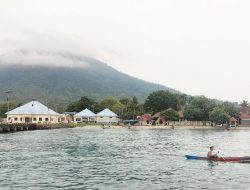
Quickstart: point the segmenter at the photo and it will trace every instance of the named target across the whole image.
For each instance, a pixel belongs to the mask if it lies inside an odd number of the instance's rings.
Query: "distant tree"
[[[188,105],[185,106],[184,111],[185,118],[189,120],[197,120],[204,121],[209,119],[209,112],[213,110],[213,109],[216,105],[216,103],[214,101],[207,98],[203,96],[196,96],[198,97],[193,97],[191,101]]]
[[[124,98],[119,101],[126,107],[127,106],[128,106],[131,101],[131,99],[129,98]]]
[[[92,98],[86,96],[82,96],[80,100],[73,102],[70,104],[68,106],[66,110],[66,111],[71,112],[79,112],[86,108],[92,110],[92,111],[99,110],[98,103]]]
[[[240,103],[241,107],[247,107],[249,105],[248,101],[244,100],[243,100],[241,104]]]
[[[5,114],[8,110],[8,106],[7,102],[0,102],[0,117],[3,118],[7,116]],[[10,101],[9,104],[9,110],[15,109],[17,107],[21,106],[21,103],[19,102],[14,101]]]
[[[184,94],[176,94],[176,95],[178,102],[178,109],[180,110],[184,110],[184,108],[188,101],[188,95]]]
[[[240,106],[236,104],[226,101],[227,102],[223,102],[221,106],[220,105],[221,109],[222,109],[229,115],[232,117],[237,118],[235,119],[239,119],[240,117]]]
[[[202,121],[204,117],[201,109],[196,107],[192,105],[186,105],[184,109],[184,113],[185,119],[192,121]]]
[[[168,109],[161,112],[161,116],[162,116],[167,119],[171,121],[178,121],[179,119],[179,115],[177,111],[171,108],[168,108]]]
[[[167,109],[170,108],[172,108],[176,110],[178,106],[178,100],[176,94],[174,94],[168,91],[166,91],[160,90],[162,91],[157,91],[150,94],[146,100],[144,106],[145,111],[152,113],[156,113]]]
[[[132,98],[132,105],[135,107],[137,107],[139,103],[137,98],[134,96]]]
[[[143,113],[143,105],[141,104],[139,104],[138,99],[135,97],[131,97],[133,98],[129,98],[121,99],[120,101],[124,106],[121,114],[121,118],[124,119],[136,119],[136,116],[142,115]]]
[[[103,109],[107,108],[118,114],[120,114],[122,110],[124,107],[124,106],[120,101],[113,97],[108,97],[101,101],[99,105],[101,106],[99,107]]]
[[[218,107],[216,107],[209,113],[209,117],[210,121],[214,122],[216,124],[223,124],[228,123],[228,122],[230,118],[230,116],[222,109]]]

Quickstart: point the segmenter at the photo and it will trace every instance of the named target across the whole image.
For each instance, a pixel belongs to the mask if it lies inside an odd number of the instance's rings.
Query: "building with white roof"
[[[84,110],[74,115],[74,123],[96,123],[96,117],[95,113],[94,113],[88,109],[84,109]]]
[[[107,109],[105,109],[97,114],[96,115],[96,122],[99,123],[117,123],[119,122],[118,115],[113,112],[110,110],[106,108]]]
[[[61,115],[58,113],[52,110],[46,106],[41,103],[37,101],[32,101],[12,110],[6,113],[7,117],[7,122],[10,123],[59,123]]]

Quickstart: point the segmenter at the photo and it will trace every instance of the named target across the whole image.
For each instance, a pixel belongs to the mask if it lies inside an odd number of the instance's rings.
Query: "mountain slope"
[[[104,63],[100,61],[86,57],[65,53],[34,52],[31,57],[29,51],[22,51],[11,55],[4,55],[0,57],[0,87],[1,91],[0,96],[2,100],[6,98],[6,94],[2,92],[6,90],[13,90],[12,99],[17,99],[23,102],[31,100],[33,98],[37,99],[43,102],[66,103],[72,101],[84,95],[91,96],[95,98],[100,99],[110,96],[114,96],[118,98],[136,96],[142,101],[153,91],[164,89],[168,89],[167,87],[160,85],[147,82],[122,73],[116,70]]]

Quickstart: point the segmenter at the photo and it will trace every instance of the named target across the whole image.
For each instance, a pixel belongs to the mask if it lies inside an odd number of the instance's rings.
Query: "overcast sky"
[[[121,71],[145,80],[162,84],[192,95],[204,95],[211,98],[234,101],[250,100],[250,26],[249,22],[250,14],[250,1],[245,0],[142,0],[11,0],[0,0],[0,53],[3,54],[22,49],[29,50],[64,51],[87,55],[103,61]]]

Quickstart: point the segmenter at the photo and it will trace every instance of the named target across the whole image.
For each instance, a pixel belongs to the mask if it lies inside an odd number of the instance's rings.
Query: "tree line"
[[[97,113],[105,108],[108,108],[117,114],[118,114],[121,119],[136,119],[136,117],[145,113],[149,113],[153,115],[157,113],[171,121],[179,120],[178,111],[183,111],[185,120],[196,121],[211,121],[218,124],[225,123],[229,120],[230,117],[234,117],[236,119],[240,119],[240,106],[238,103],[234,103],[226,101],[220,101],[208,98],[204,96],[192,96],[181,93],[173,93],[169,91],[165,90],[159,90],[161,91],[156,91],[150,94],[145,101],[142,103],[138,101],[137,97],[131,97],[120,99],[113,97],[108,97],[100,101],[98,101],[92,97],[84,96],[68,105],[65,111],[70,112],[79,112],[86,108],[96,113]],[[0,102],[0,115],[2,118],[7,110],[7,102]],[[20,105],[20,103],[14,102],[10,102],[10,108],[12,109]],[[247,101],[243,101],[243,104],[247,105]]]
[[[168,91],[158,91],[150,94],[146,100],[144,104],[145,111],[153,114],[158,112],[165,113],[167,110],[172,109],[171,115],[172,114],[177,111],[183,111],[185,120],[194,121],[211,121],[217,124],[227,123],[230,117],[234,117],[236,119],[240,119],[240,106],[238,103],[234,103],[226,101],[220,101],[212,99],[207,98],[204,96],[192,96],[180,93],[172,93]]]
[[[0,118],[2,118],[6,117],[5,113],[8,111],[8,107],[9,105],[9,110],[11,110],[15,108],[20,106],[21,104],[20,102],[14,101],[10,101],[8,104],[5,100],[5,102],[0,102]]]
[[[106,108],[107,108],[119,115],[120,119],[136,119],[136,116],[140,115],[144,113],[143,104],[140,104],[138,100],[135,96],[130,98],[126,98],[118,100],[117,98],[113,97],[108,97],[98,102],[94,98],[85,96],[83,96],[78,100],[69,104],[66,110],[68,112],[79,112],[86,108],[96,113],[100,112],[101,111]]]
[[[105,108],[108,108],[116,113],[123,119],[134,119],[138,116],[144,113],[149,113],[153,115],[157,113],[166,118],[173,121],[179,119],[178,111],[182,111],[186,120],[195,121],[212,121],[216,123],[227,123],[230,117],[234,117],[236,119],[240,119],[240,106],[238,103],[234,103],[226,101],[220,101],[212,99],[207,98],[204,96],[192,96],[181,93],[173,93],[169,91],[165,90],[160,90],[152,93],[148,96],[144,103],[139,103],[138,99],[135,97],[121,99],[119,100],[113,97],[106,98],[99,102],[89,97],[84,96],[80,100],[73,102],[68,106],[67,111],[73,111],[78,112],[82,110],[83,108],[87,108],[95,112],[98,112]]]

